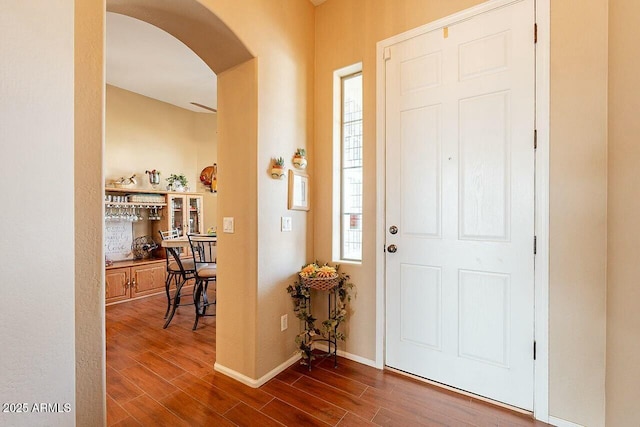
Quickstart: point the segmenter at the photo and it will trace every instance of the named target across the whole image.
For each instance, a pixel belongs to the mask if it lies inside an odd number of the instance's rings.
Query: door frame
[[[549,64],[550,50],[550,0],[534,0],[537,41],[535,49],[535,126],[537,130],[537,146],[535,162],[535,233],[537,240],[537,253],[535,257],[534,282],[534,337],[536,344],[536,359],[534,363],[534,418],[545,422],[549,421],[549,270],[549,97],[550,68]],[[385,52],[390,46],[427,32],[435,30],[495,9],[519,2],[521,0],[490,0],[476,6],[381,41],[377,43],[376,52],[376,215],[379,220],[376,229],[376,247],[382,249],[386,243],[385,221],[386,194],[385,189],[386,174],[385,165],[386,158],[385,141],[386,127],[385,102]],[[375,366],[381,370],[385,367],[385,359],[386,304],[385,297],[385,255],[383,250],[377,250],[376,255],[376,337]]]

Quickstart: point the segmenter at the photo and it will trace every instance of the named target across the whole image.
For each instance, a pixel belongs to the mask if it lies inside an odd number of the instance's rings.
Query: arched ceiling
[[[231,30],[220,19],[197,0],[107,0],[107,36],[107,83],[153,98],[195,111],[207,111],[193,106],[192,102],[217,109],[217,87],[216,78],[203,69],[203,64],[217,74],[251,59],[253,55]],[[326,0],[310,0],[316,7]]]
[[[189,47],[217,74],[221,73],[252,58],[252,54],[231,30],[215,15],[196,0],[107,0],[107,11],[130,16],[149,23],[169,33]]]
[[[231,30],[214,14],[196,0],[107,0],[107,83],[194,111],[207,112],[193,103],[217,109],[217,78],[202,67],[207,67],[217,75],[252,58],[252,54]]]
[[[106,17],[106,51],[105,55],[106,73],[106,82],[111,85],[196,112],[210,112],[194,103],[217,109],[217,77],[205,62],[178,39],[155,26],[129,16],[107,12]]]

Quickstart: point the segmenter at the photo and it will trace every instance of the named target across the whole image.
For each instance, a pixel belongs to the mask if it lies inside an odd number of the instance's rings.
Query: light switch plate
[[[281,217],[281,231],[284,232],[291,232],[292,230],[292,219],[293,218],[289,217],[284,216],[286,217]]]
[[[226,233],[234,233],[234,217],[223,217],[223,232]]]

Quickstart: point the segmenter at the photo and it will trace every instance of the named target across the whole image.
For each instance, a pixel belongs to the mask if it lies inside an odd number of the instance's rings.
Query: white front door
[[[534,268],[534,125],[535,99],[534,0],[522,0],[395,44],[386,51],[386,243],[397,247],[397,252],[386,251],[386,362],[388,366],[518,407],[533,410]]]

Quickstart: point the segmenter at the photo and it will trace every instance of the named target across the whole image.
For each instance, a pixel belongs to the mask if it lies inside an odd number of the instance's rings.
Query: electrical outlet
[[[285,314],[281,316],[281,331],[285,331],[288,327],[288,314]]]

